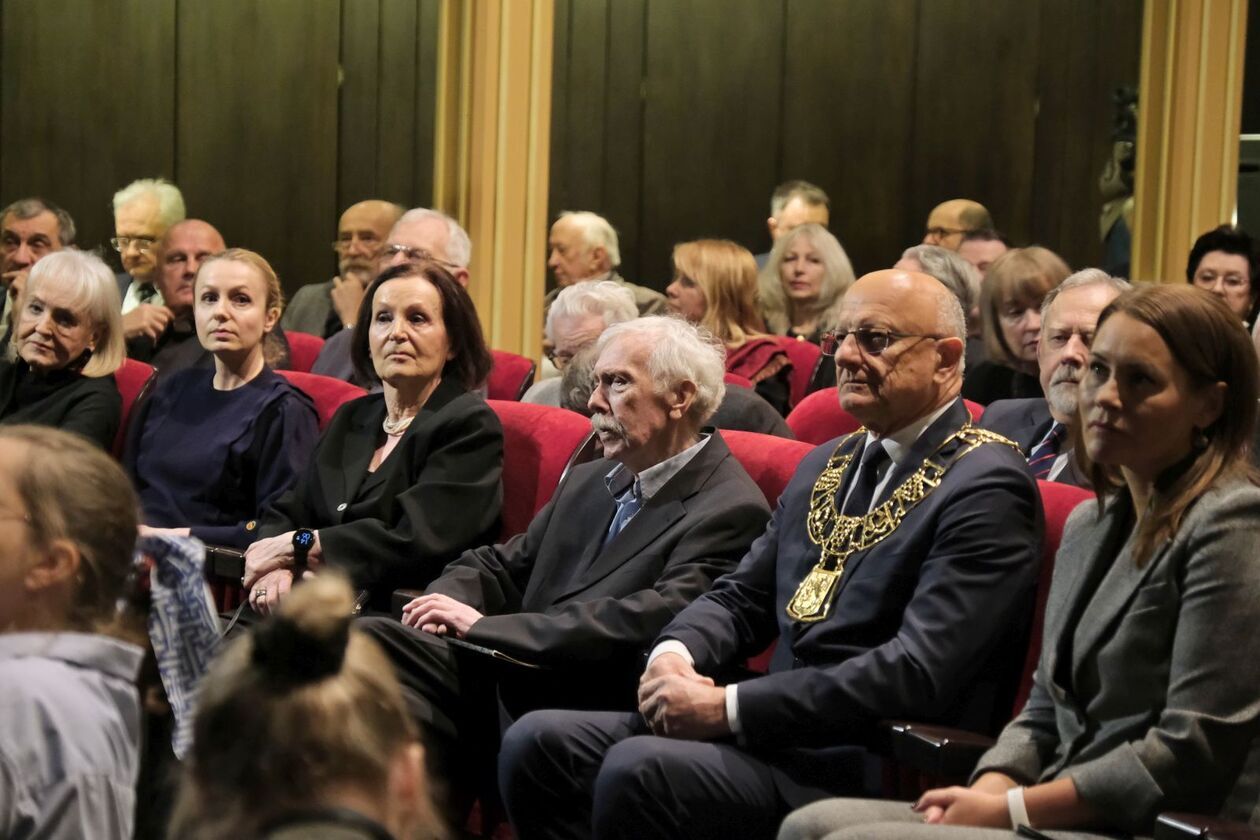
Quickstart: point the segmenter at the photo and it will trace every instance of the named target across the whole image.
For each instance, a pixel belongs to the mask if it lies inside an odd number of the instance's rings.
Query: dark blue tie
[[[886,450],[880,441],[871,441],[866,447],[861,457],[860,468],[844,506],[843,513],[850,516],[864,516],[870,509],[876,488],[881,477],[881,467],[890,460]]]
[[[1067,431],[1066,426],[1056,421],[1052,425],[1045,437],[1031,451],[1028,458],[1029,467],[1036,479],[1047,479],[1059,454],[1062,443],[1066,436]]]

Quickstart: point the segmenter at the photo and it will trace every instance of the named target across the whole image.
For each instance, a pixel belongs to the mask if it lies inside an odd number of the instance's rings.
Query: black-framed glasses
[[[911,338],[939,340],[941,336],[925,334],[911,334],[882,329],[864,327],[853,330],[833,330],[823,335],[820,341],[821,352],[825,355],[834,356],[848,337],[853,336],[862,352],[872,356],[878,356],[897,340]]]
[[[121,253],[131,245],[135,245],[141,253],[148,253],[156,243],[156,239],[152,237],[136,237],[122,236],[109,239],[110,244],[116,251]]]
[[[449,261],[437,258],[425,249],[411,247],[406,245],[393,243],[385,245],[381,253],[384,259],[388,261],[399,255],[403,255],[405,260],[410,263],[415,263],[427,261],[436,263],[452,271],[464,268]]]
[[[929,227],[925,229],[925,234],[941,239],[945,238],[952,235],[963,235],[973,232],[968,229],[958,229],[936,226],[934,227]]]

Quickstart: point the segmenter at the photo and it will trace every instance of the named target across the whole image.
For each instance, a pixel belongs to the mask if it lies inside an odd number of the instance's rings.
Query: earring
[[[1210,443],[1210,439],[1205,430],[1196,428],[1194,436],[1192,440],[1192,445],[1195,450],[1200,451],[1205,450]]]

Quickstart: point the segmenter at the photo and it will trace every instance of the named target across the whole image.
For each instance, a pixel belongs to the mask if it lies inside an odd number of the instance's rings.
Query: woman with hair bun
[[[445,834],[430,805],[419,737],[389,663],[377,644],[350,625],[355,599],[344,577],[331,571],[294,588],[278,614],[256,625],[253,632],[232,644],[211,669],[201,688],[192,751],[187,761],[169,835],[187,840],[222,840],[226,838],[372,838],[376,840],[440,837]]]
[[[131,837],[134,823],[135,789],[140,767],[141,709],[136,681],[145,651],[125,639],[136,635],[118,606],[127,589],[136,539],[137,505],[128,478],[112,458],[80,436],[43,426],[0,425],[0,838]]]

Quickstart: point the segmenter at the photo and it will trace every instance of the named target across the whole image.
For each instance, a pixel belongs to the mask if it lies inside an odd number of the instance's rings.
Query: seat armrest
[[[1168,812],[1160,815],[1157,820],[1154,832],[1154,840],[1186,840],[1190,838],[1211,838],[1215,840],[1258,840],[1260,834],[1244,823],[1204,815],[1176,812]]]
[[[238,584],[242,581],[245,571],[245,565],[244,552],[236,549],[223,546],[206,545],[205,550],[205,574],[208,580],[224,580]]]
[[[424,590],[416,589],[400,589],[393,592],[391,598],[391,615],[397,620],[401,621],[403,608],[408,603],[415,598],[424,594]]]
[[[938,780],[940,784],[963,784],[971,774],[980,758],[994,743],[993,738],[976,733],[942,726],[901,721],[884,721],[880,727],[889,732],[892,754],[899,763],[906,767]]]

